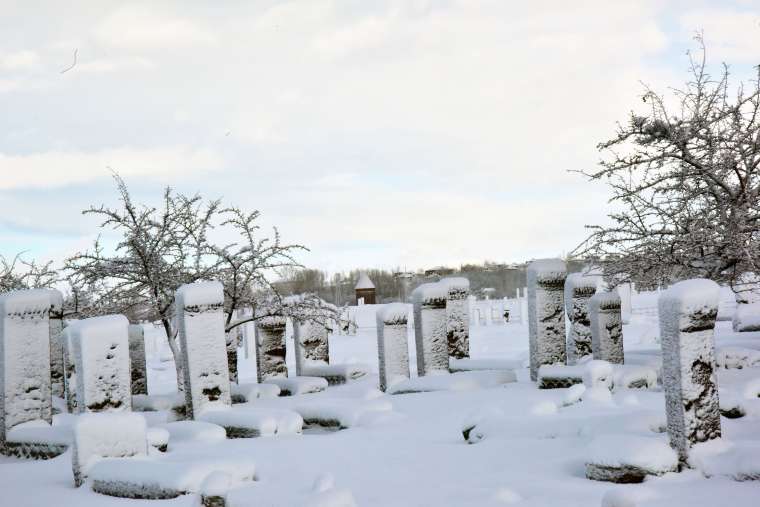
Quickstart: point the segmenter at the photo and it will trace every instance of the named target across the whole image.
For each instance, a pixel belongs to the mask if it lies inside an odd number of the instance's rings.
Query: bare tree
[[[34,260],[28,261],[23,258],[23,253],[19,253],[10,260],[0,254],[0,293],[15,290],[35,288],[52,288],[59,280],[58,272],[54,269],[52,261],[45,263],[38,263]]]
[[[717,80],[707,72],[706,51],[702,36],[696,35],[698,54],[688,54],[690,76],[684,87],[663,95],[646,86],[642,98],[646,105],[644,114],[632,112],[626,124],[619,124],[616,135],[598,146],[604,157],[598,170],[581,172],[592,180],[603,180],[610,186],[615,210],[609,214],[611,225],[593,225],[590,237],[573,254],[593,258],[601,265],[608,280],[614,283],[633,281],[644,287],[652,287],[689,277],[706,277],[716,281],[734,283],[743,272],[757,272],[760,261],[759,237],[760,229],[760,176],[760,80],[753,80],[748,87],[741,83],[732,88],[728,66],[724,64]]]

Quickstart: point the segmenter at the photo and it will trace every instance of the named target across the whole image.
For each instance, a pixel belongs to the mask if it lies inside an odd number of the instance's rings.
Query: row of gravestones
[[[719,286],[710,280],[688,280],[675,284],[660,295],[659,312],[662,353],[662,382],[665,394],[668,433],[671,447],[677,452],[681,463],[686,463],[690,446],[719,437],[721,433],[714,346],[714,330],[719,301]],[[533,261],[528,267],[529,338],[531,378],[536,380],[542,365],[571,364],[588,355],[613,363],[624,362],[620,298],[615,292],[597,291],[601,281],[597,275],[576,273],[567,276],[565,265],[560,259]],[[566,339],[565,320],[566,312],[570,325]]]

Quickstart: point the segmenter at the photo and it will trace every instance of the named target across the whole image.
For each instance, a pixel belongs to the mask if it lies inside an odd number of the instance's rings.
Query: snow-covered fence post
[[[448,350],[449,356],[459,359],[469,357],[469,280],[462,277],[454,277],[450,278],[445,278],[438,283],[444,284],[447,288],[446,312],[447,320],[447,332]]]
[[[690,447],[694,444],[721,437],[719,402],[715,367],[714,330],[719,300],[719,286],[711,280],[694,279],[676,283],[659,296],[659,312],[661,343],[663,355],[663,383],[665,394],[668,432],[671,446],[678,452],[681,462],[686,462]]]
[[[51,396],[49,322],[48,316],[51,303],[49,291],[41,289],[8,292],[0,296],[0,451],[6,447],[7,432],[19,424],[36,420],[52,422],[52,401]]]
[[[567,364],[573,364],[583,357],[592,354],[592,340],[589,316],[589,299],[595,294],[600,281],[599,276],[588,273],[580,272],[567,275],[564,286],[564,299],[565,309],[570,325],[567,335]]]
[[[621,299],[616,290],[611,292],[601,292],[591,297],[588,304],[591,328],[593,355],[594,359],[603,360],[613,363],[624,364],[624,354],[622,326]]]
[[[446,285],[439,283],[427,283],[416,288],[411,295],[413,301],[414,315],[415,338],[417,355],[417,366],[418,376],[423,376],[435,370],[442,371],[449,371],[449,359],[446,329],[447,329],[446,300],[448,292]]]
[[[130,325],[128,329],[131,372],[131,392],[133,395],[140,394],[147,394],[146,357],[145,350],[144,329],[142,325]]]
[[[193,419],[208,405],[231,405],[231,390],[226,345],[223,308],[224,298],[222,285],[216,281],[182,285],[176,292],[176,311],[182,355],[184,362],[186,413],[188,419]]]
[[[280,315],[270,315],[262,319],[257,322],[256,356],[257,372],[258,382],[262,382],[270,378],[277,377],[288,377],[286,362],[286,345],[285,340],[286,326],[287,322],[285,317]]]
[[[402,303],[391,303],[381,308],[376,314],[378,350],[379,386],[383,392],[388,387],[399,381],[410,378],[407,336],[408,314],[408,307]]]
[[[537,378],[538,368],[542,365],[549,365],[566,362],[566,347],[564,315],[564,284],[566,276],[566,265],[561,259],[542,259],[531,262],[527,269],[528,296],[529,336],[530,370],[531,378],[534,382]]]
[[[76,406],[78,413],[131,411],[131,390],[128,321],[123,315],[109,315],[76,321],[67,327],[64,332],[71,345],[70,355],[73,355],[76,372]]]
[[[51,391],[53,396],[64,398],[64,370],[63,347],[62,335],[63,331],[63,296],[61,292],[51,288],[50,293],[49,329],[50,347],[51,383]]]
[[[303,375],[304,368],[310,364],[315,364],[325,365],[329,364],[329,342],[328,337],[329,331],[325,326],[317,322],[308,321],[300,322],[294,319],[293,324],[294,352],[295,357],[296,375],[299,376]]]

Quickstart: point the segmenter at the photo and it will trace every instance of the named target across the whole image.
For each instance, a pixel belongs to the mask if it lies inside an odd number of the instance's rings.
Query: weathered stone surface
[[[566,275],[566,268],[564,262],[558,259],[544,259],[531,262],[527,269],[528,291],[529,344],[531,378],[534,382],[537,378],[538,368],[542,365],[549,365],[566,362],[566,347],[564,313],[564,286]]]
[[[62,334],[64,325],[63,316],[63,296],[60,291],[51,288],[50,293],[51,304],[49,314],[50,357],[51,373],[51,391],[53,396],[63,398],[65,382],[64,377],[64,371],[63,348]]]
[[[281,316],[269,316],[257,322],[256,357],[258,382],[262,382],[268,379],[276,377],[288,377],[288,372],[285,360],[286,356],[286,345],[285,341],[286,323],[286,319]]]
[[[132,395],[144,395],[148,393],[147,385],[146,362],[144,334],[144,329],[142,325],[129,325],[129,348],[131,368],[131,391]]]
[[[419,376],[423,376],[433,371],[448,371],[449,363],[449,356],[447,334],[447,325],[446,304],[448,292],[445,285],[438,283],[422,284],[412,292],[415,330],[415,338],[417,354],[417,372]]]
[[[308,321],[304,322],[293,321],[294,339],[294,349],[296,372],[296,376],[307,375],[304,371],[307,367],[314,364],[321,365],[329,364],[329,350],[328,329],[323,325],[317,322]]]
[[[446,307],[448,352],[450,356],[457,359],[467,358],[470,354],[469,349],[469,280],[461,277],[443,278],[439,283],[444,284],[447,288]]]
[[[570,325],[567,335],[567,365],[575,364],[579,359],[592,353],[591,323],[589,317],[589,299],[595,294],[600,282],[600,276],[590,273],[583,272],[569,274],[565,280],[564,291],[564,297],[565,309]]]
[[[379,387],[383,392],[392,384],[410,378],[407,336],[408,322],[408,306],[401,303],[394,303],[386,306],[381,310],[377,312],[377,328],[379,379]]]
[[[639,483],[643,482],[647,475],[656,475],[642,468],[634,466],[609,466],[593,464],[586,464],[586,478],[593,480],[617,483]]]
[[[621,300],[617,292],[603,292],[590,297],[589,304],[590,326],[594,359],[604,360],[611,363],[624,364],[624,346],[622,329]]]

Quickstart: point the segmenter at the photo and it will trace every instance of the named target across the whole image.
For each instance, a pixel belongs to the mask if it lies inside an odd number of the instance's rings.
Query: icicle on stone
[[[589,312],[591,328],[593,355],[594,359],[602,360],[617,364],[624,364],[624,346],[622,328],[621,299],[616,290],[612,292],[600,292],[589,299]]]
[[[63,348],[63,340],[62,336],[64,324],[63,317],[63,296],[60,291],[53,289],[49,290],[51,303],[49,315],[50,362],[51,366],[51,389],[52,395],[61,398],[65,396],[65,390]]]
[[[447,288],[446,312],[447,320],[447,332],[448,350],[449,356],[460,359],[469,357],[469,280],[462,277],[454,277],[450,278],[445,278],[438,283],[444,284]]]
[[[528,295],[529,337],[530,369],[531,378],[534,382],[537,378],[538,368],[542,365],[549,365],[566,362],[566,347],[564,315],[564,286],[566,275],[566,265],[561,259],[541,259],[530,263],[527,270]]]
[[[429,283],[421,285],[414,290],[411,296],[413,302],[418,376],[423,376],[435,371],[449,371],[449,357],[448,353],[446,303],[448,292],[446,285],[439,283]]]
[[[408,306],[402,303],[392,303],[382,307],[377,313],[377,330],[379,377],[379,388],[383,391],[399,382],[410,378],[407,336],[408,314]]]
[[[227,357],[223,309],[224,298],[222,285],[216,281],[182,285],[177,291],[175,300],[180,342],[184,361],[185,391],[187,418],[193,419],[206,408],[231,406],[231,398],[228,361]]]
[[[329,364],[329,342],[328,337],[329,331],[325,326],[318,323],[309,321],[303,322],[293,321],[294,348],[296,372],[297,377],[303,375],[304,368],[310,365],[325,365]]]
[[[565,309],[570,325],[567,335],[567,365],[574,364],[583,357],[592,354],[592,339],[590,325],[588,304],[591,297],[595,294],[601,278],[593,273],[572,273],[567,276],[564,286],[564,299]]]
[[[719,300],[719,286],[714,282],[703,279],[694,279],[676,283],[660,295],[659,302],[660,333],[663,358],[663,382],[666,404],[667,426],[671,446],[676,450],[682,463],[686,463],[690,447],[694,444],[721,437],[719,403],[715,365],[714,330]]]
[[[268,379],[278,377],[287,377],[288,373],[286,363],[286,350],[285,337],[287,321],[285,317],[277,315],[262,318],[257,324],[256,357],[258,382],[262,382]]]
[[[145,343],[144,336],[144,329],[142,325],[137,324],[135,325],[130,325],[128,329],[129,337],[129,346],[131,369],[131,395],[148,394],[147,384],[146,365]]]

